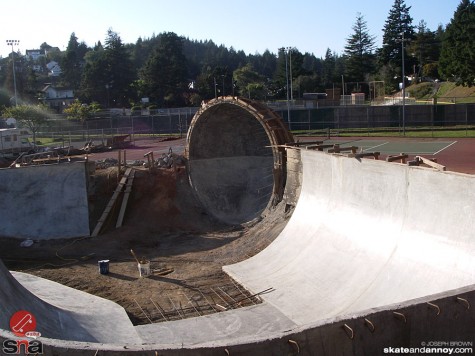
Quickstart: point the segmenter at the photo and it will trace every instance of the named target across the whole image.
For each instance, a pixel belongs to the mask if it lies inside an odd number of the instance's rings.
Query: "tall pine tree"
[[[129,54],[119,35],[111,29],[109,29],[106,37],[104,50],[105,60],[107,64],[106,82],[103,83],[105,91],[107,92],[107,106],[120,107],[127,105],[132,96],[131,89],[131,85],[135,78],[135,73],[133,69],[133,63]]]
[[[440,59],[439,64],[439,71],[447,79],[454,79],[458,85],[471,86],[475,84],[475,6],[472,0],[462,0],[454,14],[453,18],[446,28],[445,35],[443,39]]]
[[[346,65],[346,75],[348,76],[348,80],[355,81],[364,81],[368,79],[368,75],[375,72],[375,56],[374,52],[375,48],[375,37],[370,35],[368,31],[367,24],[362,15],[358,13],[355,25],[353,27],[354,33],[347,39],[347,43],[345,47]]]
[[[70,36],[67,48],[62,58],[61,63],[62,74],[61,76],[62,84],[66,86],[74,89],[78,89],[80,85],[83,65],[84,63],[84,57],[88,49],[84,42],[79,43],[74,31]]]
[[[387,89],[394,90],[397,82],[401,82],[402,64],[402,40],[405,48],[410,41],[414,39],[414,28],[410,14],[411,7],[406,6],[404,0],[395,0],[392,8],[391,8],[383,30],[383,39],[382,47],[379,51],[378,56],[379,64],[384,74]],[[415,63],[415,59],[409,55],[405,49],[405,76],[411,71]],[[399,77],[396,81],[393,77]]]
[[[416,72],[416,77],[427,76],[437,78],[437,68],[440,52],[441,42],[436,32],[431,31],[428,29],[425,21],[421,20],[417,27],[417,32],[413,41],[407,47],[409,53],[413,53],[416,57],[418,64]]]
[[[152,101],[160,106],[171,107],[181,106],[185,104],[185,98],[184,94],[187,89],[188,82],[187,79],[187,63],[186,58],[183,53],[183,38],[172,32],[168,33],[164,33],[160,35],[160,42],[143,67],[140,72],[140,77],[144,94],[148,95]]]

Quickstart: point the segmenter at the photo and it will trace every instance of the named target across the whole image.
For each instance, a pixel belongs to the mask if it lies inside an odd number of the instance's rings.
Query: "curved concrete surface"
[[[37,322],[37,329],[43,337],[52,339],[81,341],[96,343],[114,343],[118,340],[127,343],[140,343],[140,340],[124,309],[115,303],[63,285],[27,274],[14,271],[14,278],[0,260],[0,299],[1,303],[0,322],[0,330],[10,330],[10,317],[19,310],[26,310],[34,315]]]
[[[257,102],[235,97],[223,97],[210,101],[197,112],[191,123],[187,138],[187,146],[186,150],[189,160],[188,164],[190,180],[198,198],[207,211],[217,219],[230,224],[239,224],[254,219],[271,203],[281,201],[285,174],[283,169],[285,161],[282,149],[276,146],[293,142],[293,138],[278,116],[265,106]]]
[[[264,299],[297,324],[302,325],[325,319],[361,314],[370,310],[472,285],[475,280],[475,176],[464,175],[372,160],[361,160],[302,149],[303,177],[302,193],[291,219],[281,234],[270,246],[254,257],[235,265],[224,267],[225,271],[253,292],[272,287],[277,291],[264,295]]]

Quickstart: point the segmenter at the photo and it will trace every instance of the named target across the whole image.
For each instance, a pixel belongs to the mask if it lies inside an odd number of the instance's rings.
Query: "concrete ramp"
[[[115,303],[62,285],[57,283],[24,273],[14,272],[13,277],[0,260],[0,297],[2,308],[0,315],[0,330],[6,330],[10,330],[10,318],[18,311],[25,310],[33,314],[36,320],[37,330],[43,338],[98,343],[114,343],[118,340],[127,343],[140,343],[140,340],[124,309]],[[4,331],[0,334],[5,335]]]
[[[349,317],[379,308],[469,286],[475,284],[475,180],[475,176],[459,174],[366,159],[361,160],[302,149],[303,182],[300,198],[290,221],[278,238],[266,249],[252,258],[237,264],[224,267],[225,271],[253,292],[272,287],[276,290],[262,297],[299,326],[335,318]]]
[[[71,237],[86,236],[90,235],[89,222],[89,211],[88,206],[86,162],[79,162],[70,164],[33,166],[10,169],[0,169],[0,236],[9,237],[40,239],[67,238]]]

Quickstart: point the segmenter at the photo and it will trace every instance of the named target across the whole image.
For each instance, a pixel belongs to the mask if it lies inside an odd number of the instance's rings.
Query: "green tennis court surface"
[[[421,142],[413,141],[396,141],[392,142],[384,140],[326,140],[324,144],[339,144],[341,148],[354,146],[358,147],[358,152],[379,152],[384,155],[397,154],[403,153],[413,155],[435,155],[456,143],[456,141],[430,141],[432,142],[425,141]]]

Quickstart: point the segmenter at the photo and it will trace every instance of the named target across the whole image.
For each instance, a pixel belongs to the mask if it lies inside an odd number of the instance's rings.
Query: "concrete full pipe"
[[[231,224],[238,224],[254,219],[270,204],[275,204],[281,200],[285,183],[285,150],[282,146],[293,142],[293,138],[278,115],[261,103],[237,97],[221,97],[205,103],[195,115],[188,130],[186,153],[189,159],[189,175],[191,184],[199,199],[209,213],[219,220]]]

